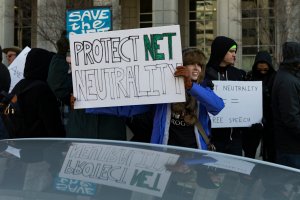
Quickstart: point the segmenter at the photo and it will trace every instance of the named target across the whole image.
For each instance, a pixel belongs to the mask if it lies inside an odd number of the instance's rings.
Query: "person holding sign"
[[[276,157],[276,161],[277,163],[300,169],[300,99],[300,43],[294,42],[287,42],[283,44],[282,54],[283,56],[283,61],[280,65],[275,78],[272,93],[272,104],[274,123],[275,137],[277,154]]]
[[[233,39],[223,36],[218,36],[213,40],[211,47],[211,54],[209,60],[207,64],[206,74],[206,78],[210,80],[219,80],[224,81],[228,80],[235,81],[244,81],[246,72],[233,66],[236,59],[237,43]],[[216,147],[217,151],[236,155],[242,155],[242,128],[212,128],[212,142]]]
[[[174,75],[180,77],[184,77],[184,84],[186,91],[186,102],[178,103],[156,104],[155,109],[153,127],[151,139],[151,143],[164,144],[186,147],[193,148],[197,148],[207,150],[207,145],[196,127],[196,123],[200,123],[208,136],[210,136],[210,120],[208,112],[214,115],[218,114],[224,107],[224,101],[214,93],[204,80],[205,70],[205,64],[206,58],[203,52],[196,48],[189,48],[184,50],[183,51],[183,66],[177,67]],[[127,106],[103,108],[95,108],[87,109],[87,112],[92,113],[103,113],[129,117],[130,116],[144,112],[151,106],[147,105],[137,105],[135,106]]]
[[[276,154],[275,149],[274,138],[273,121],[271,105],[271,100],[272,88],[276,72],[273,67],[271,55],[265,51],[261,51],[257,53],[257,54],[251,71],[247,73],[246,78],[247,81],[262,81],[263,91],[263,118],[261,123],[255,123],[244,133],[243,138],[243,148],[246,157],[255,158],[257,148],[261,138],[262,140],[262,151],[263,160],[271,162],[275,162],[275,156]]]
[[[70,109],[69,113],[64,113],[64,122],[66,129],[66,137],[79,138],[111,139],[120,140],[126,140],[126,132],[125,119],[114,116],[102,115],[94,115],[85,113],[85,109],[73,109],[69,107],[70,105],[70,99],[72,96],[73,89],[72,84],[72,75],[70,71],[70,63],[68,63],[69,40],[66,36],[66,32],[63,31],[60,38],[56,43],[58,51],[53,57],[50,64],[48,76],[47,81],[51,89],[57,98],[65,105]]]

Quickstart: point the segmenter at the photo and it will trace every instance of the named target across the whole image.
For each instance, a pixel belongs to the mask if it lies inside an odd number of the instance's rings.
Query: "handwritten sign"
[[[176,102],[185,102],[185,92],[183,78],[174,77],[175,67],[182,64],[180,34],[179,25],[170,26],[105,32],[75,35],[70,35],[70,44],[72,68],[73,88],[74,96],[76,97],[75,108],[109,107],[114,106],[133,105]]]
[[[248,127],[255,123],[261,122],[262,118],[262,81],[213,81],[214,85],[214,89],[215,93],[223,99],[225,104],[225,108],[216,116],[210,116],[212,123],[212,128],[231,127]]]
[[[58,177],[83,181],[93,183],[102,184],[119,188],[127,189],[138,192],[161,197],[165,189],[167,183],[170,177],[170,172],[165,167],[166,164],[175,164],[179,157],[178,155],[147,150],[126,147],[106,145],[79,143],[73,143],[70,147],[66,156],[61,170]]]
[[[69,35],[70,34],[79,34],[96,32],[107,31],[112,29],[112,16],[111,7],[95,7],[91,9],[81,10],[67,10],[66,19],[66,29]]]
[[[20,80],[24,78],[23,73],[24,75],[24,69],[27,55],[31,49],[32,48],[26,47],[22,50],[22,51],[9,66],[8,68],[10,73],[11,79],[10,91],[9,89],[10,92],[14,87]]]

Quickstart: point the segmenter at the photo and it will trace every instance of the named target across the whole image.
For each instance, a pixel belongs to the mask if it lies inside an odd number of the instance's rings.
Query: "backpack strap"
[[[18,98],[17,96],[21,94],[25,93],[34,87],[41,84],[44,84],[44,82],[40,80],[35,80],[26,87],[17,92],[15,92],[17,93],[13,95],[10,101],[13,103],[16,103]]]

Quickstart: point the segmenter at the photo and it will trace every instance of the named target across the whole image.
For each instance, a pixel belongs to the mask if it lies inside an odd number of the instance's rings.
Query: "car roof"
[[[300,170],[262,161],[219,153],[180,147],[121,141],[90,139],[45,138],[41,139],[32,139],[0,140],[0,199],[81,199],[178,199],[268,199],[297,199],[300,194],[296,189],[300,184]]]

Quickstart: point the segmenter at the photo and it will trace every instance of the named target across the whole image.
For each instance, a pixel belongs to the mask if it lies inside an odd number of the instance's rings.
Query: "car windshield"
[[[157,200],[162,199],[171,200],[204,199],[208,200],[247,199],[273,199],[289,199],[293,200],[300,199],[299,189],[300,185],[300,175],[299,170],[255,160],[212,152],[177,147],[126,142],[120,142],[104,140],[72,139],[21,139],[17,140],[0,140],[0,199],[13,200],[34,199],[38,200],[51,199],[59,200],[78,199],[89,200],[100,199]]]

